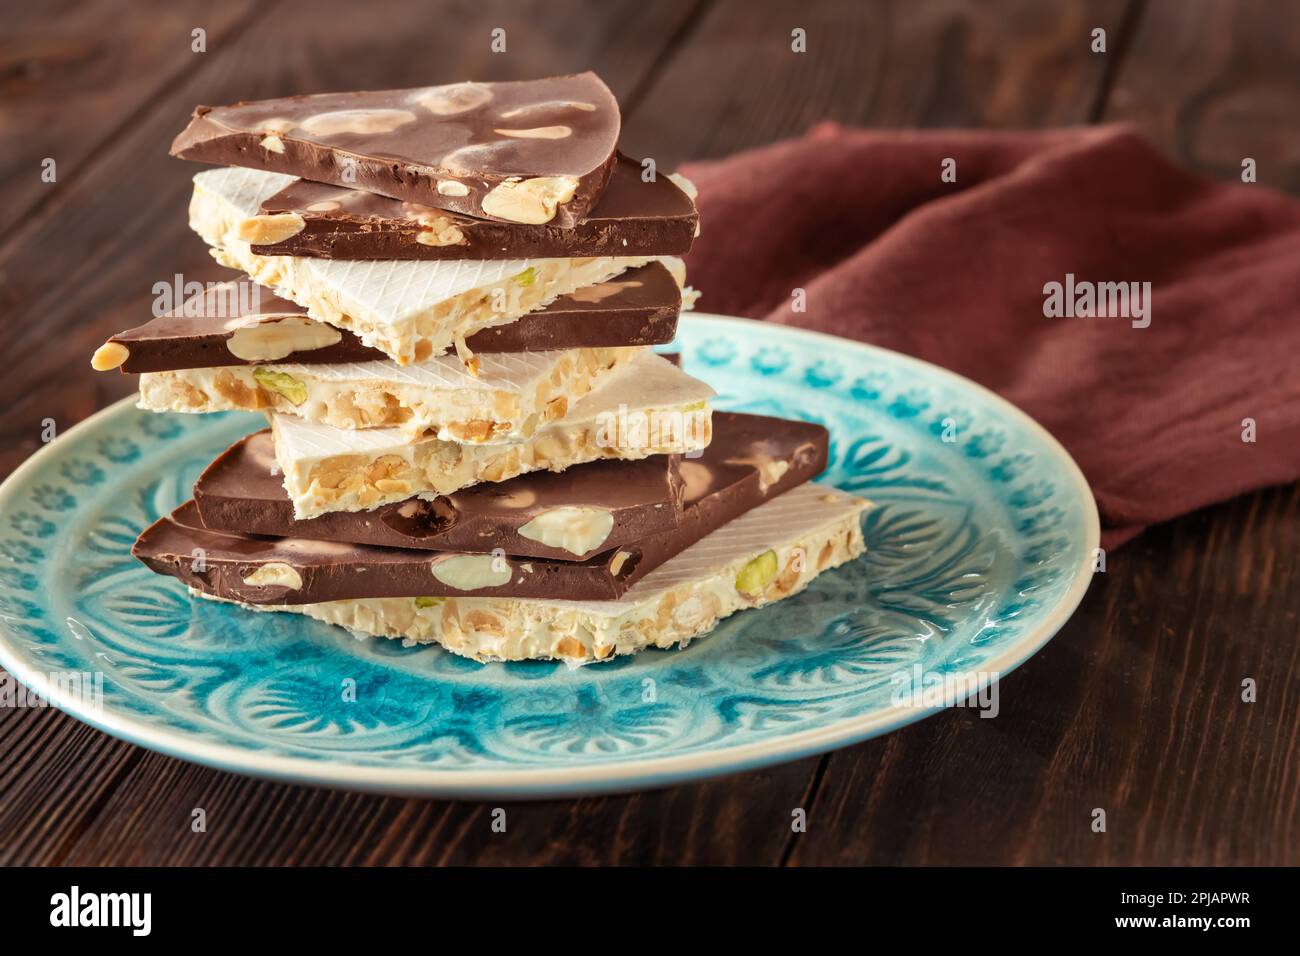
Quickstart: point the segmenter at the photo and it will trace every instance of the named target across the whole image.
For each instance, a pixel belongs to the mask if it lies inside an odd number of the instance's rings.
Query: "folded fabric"
[[[995,390],[1034,417],[1061,441],[1084,470],[1102,513],[1104,547],[1114,547],[1151,524],[1249,490],[1300,479],[1300,315],[1300,204],[1261,185],[1213,183],[1171,164],[1131,130],[1117,126],[1037,132],[861,131],[823,123],[806,137],[684,169],[698,185],[701,219],[720,241],[697,243],[687,265],[709,311],[756,317],[859,339],[935,362]],[[1051,313],[1047,284],[1152,283],[1145,317],[1096,317]],[[803,289],[806,309],[797,312],[794,289]]]

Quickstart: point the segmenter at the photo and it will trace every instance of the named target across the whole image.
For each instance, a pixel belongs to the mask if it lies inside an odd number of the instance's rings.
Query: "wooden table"
[[[676,0],[577,2],[197,2],[123,3],[53,0],[11,8],[0,44],[0,300],[5,339],[0,472],[7,473],[37,448],[44,418],[64,429],[132,389],[132,378],[90,373],[85,360],[108,333],[140,323],[158,279],[219,275],[184,221],[191,169],[165,154],[193,105],[328,89],[411,86],[460,78],[518,78],[595,68],[623,102],[627,152],[654,156],[662,169],[797,134],[822,117],[864,125],[1025,127],[1129,120],[1180,160],[1218,176],[1235,177],[1242,155],[1257,158],[1261,181],[1300,193],[1300,3],[1197,0],[1054,2]],[[1300,861],[1300,641],[1300,489],[1265,490],[1158,527],[1111,556],[1075,618],[1039,655],[1003,681],[999,720],[956,709],[879,740],[769,770],[661,792],[512,806],[508,834],[492,833],[491,805],[383,798],[266,783],[193,766],[119,742],[49,709],[0,709],[0,863],[132,864],[439,863],[973,863],[1262,864]],[[790,30],[806,29],[809,53],[789,56]],[[1259,702],[1241,703],[1238,688],[1247,676],[1258,682]],[[492,28],[507,29],[507,53],[490,52]],[[1089,50],[1093,27],[1107,30],[1107,54]],[[190,832],[192,808],[207,810],[207,833]],[[792,808],[807,810],[808,832],[791,833]],[[1108,833],[1091,832],[1094,807],[1107,808]],[[57,182],[41,181],[43,158],[56,159]],[[193,28],[206,30],[206,53],[191,50]]]

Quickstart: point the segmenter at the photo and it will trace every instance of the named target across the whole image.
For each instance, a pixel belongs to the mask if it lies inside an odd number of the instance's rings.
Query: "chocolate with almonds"
[[[498,550],[511,555],[575,561],[677,526],[684,494],[675,456],[654,456],[639,460],[602,460],[560,473],[536,472],[495,483],[483,483],[434,499],[413,498],[361,512],[333,512],[298,521],[276,466],[272,434],[267,429],[239,440],[208,466],[194,485],[194,497],[203,525],[212,530],[272,536],[293,536],[380,546],[489,553]]]
[[[512,259],[602,256],[684,255],[691,249],[699,218],[691,197],[666,175],[644,181],[639,163],[621,155],[606,190],[591,213],[573,228],[560,228],[552,224],[526,225],[478,219],[363,191],[300,179],[261,203],[261,215],[243,222],[240,232],[257,254],[357,260],[380,259]]]
[[[545,224],[571,229],[591,212],[605,189],[615,161],[621,122],[617,101],[600,78],[589,72],[528,81],[489,83],[468,82],[411,89],[302,95],[215,107],[198,106],[187,128],[172,143],[171,154],[188,160],[271,171],[360,190],[470,216],[530,225]]]
[[[716,438],[699,458],[681,460],[678,465],[683,484],[683,508],[675,527],[606,550],[579,562],[463,551],[434,551],[350,543],[339,539],[341,525],[330,525],[328,538],[305,538],[300,532],[312,529],[311,521],[294,523],[294,537],[211,530],[192,501],[155,523],[138,538],[132,553],[156,572],[168,574],[205,593],[251,604],[290,605],[353,599],[403,597],[433,601],[446,596],[486,596],[552,600],[613,600],[645,574],[745,512],[815,476],[826,465],[828,436],[824,428],[809,423],[734,413],[715,413]],[[280,527],[284,506],[264,499],[277,516],[265,524],[249,518],[259,528]],[[339,516],[340,523],[375,521],[376,512],[351,512]]]
[[[353,333],[308,318],[305,309],[260,287],[232,282],[213,287],[178,308],[136,328],[114,335],[97,351],[91,364],[100,371],[117,367],[128,373],[249,365],[288,361],[311,364],[356,362],[387,359],[386,353],[364,346]],[[682,295],[675,279],[661,263],[655,262],[569,294],[513,322],[480,330],[465,341],[471,352],[496,353],[651,345],[669,342],[675,336]],[[256,289],[256,300],[242,291]]]

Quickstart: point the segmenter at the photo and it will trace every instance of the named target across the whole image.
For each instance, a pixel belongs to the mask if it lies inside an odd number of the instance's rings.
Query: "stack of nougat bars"
[[[736,611],[781,599],[862,552],[861,499],[809,483],[827,464],[828,434],[817,424],[711,410],[712,390],[651,348],[673,340],[680,311],[692,303],[682,260],[699,231],[691,183],[619,153],[619,104],[598,76],[590,73],[519,82],[464,83],[405,90],[309,95],[197,109],[171,154],[218,167],[196,174],[188,219],[218,262],[249,277],[202,287],[146,324],[114,336],[94,353],[93,367],[139,374],[139,407],[160,412],[262,411],[270,424],[224,451],[198,478],[192,499],[142,532],[133,553],[154,571],[176,577],[197,594],[254,609],[295,612],[367,635],[438,644],[477,661],[556,659],[579,665],[641,650],[684,645]]]

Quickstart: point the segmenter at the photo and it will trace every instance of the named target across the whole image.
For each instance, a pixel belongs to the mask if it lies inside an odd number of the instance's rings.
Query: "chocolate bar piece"
[[[257,214],[261,203],[293,181],[280,174],[237,168],[224,168],[196,174],[189,210],[189,225],[213,248],[212,257],[227,267],[243,271],[255,281],[304,306],[312,318],[356,333],[363,343],[404,364],[444,353],[457,341],[483,329],[507,324],[563,296],[605,281],[651,260],[643,256],[611,256],[505,260],[342,260],[253,254],[250,245],[238,237],[240,223]],[[680,272],[684,283],[684,263],[673,257],[667,257]]]
[[[453,354],[402,367],[388,361],[335,364],[281,364],[142,373],[139,380],[140,407],[148,410],[199,413],[231,410],[262,411],[274,410],[339,429],[380,429],[397,426],[411,442],[431,436],[451,443],[503,443],[520,441],[567,414],[571,400],[576,402],[632,361],[644,349],[625,348],[489,354],[475,358],[472,371]]]
[[[678,648],[711,631],[723,619],[736,612],[770,604],[798,594],[822,573],[857,558],[865,549],[860,519],[869,502],[824,486],[804,485],[770,500],[725,525],[657,568],[614,600],[584,602],[477,597],[361,599],[278,607],[243,605],[253,611],[290,611],[349,629],[353,635],[367,634],[421,644],[438,643],[451,652],[480,662],[557,659],[573,667],[608,660],[649,647]],[[823,623],[832,612],[810,603],[791,615],[805,615]]]
[[[260,364],[287,360],[308,365],[385,360],[384,352],[364,346],[354,333],[309,319],[305,309],[252,283],[228,282],[209,289],[146,324],[114,335],[96,353],[92,365],[100,371],[117,367],[127,373]],[[472,353],[501,353],[650,345],[670,342],[675,337],[681,298],[679,285],[662,263],[655,262],[562,297],[512,323],[482,329],[465,340]]]
[[[690,250],[699,222],[692,198],[668,176],[643,181],[640,164],[621,155],[606,190],[587,219],[566,230],[552,224],[518,225],[468,217],[367,192],[299,179],[261,203],[261,214],[240,224],[239,237],[251,243],[253,253],[343,259],[512,259],[587,256],[683,255]]]
[[[365,512],[335,512],[304,520],[295,520],[293,506],[278,472],[271,433],[267,430],[242,438],[207,467],[194,486],[194,497],[203,525],[214,531],[282,537],[289,536],[381,546],[488,553],[501,549],[509,555],[573,561],[676,527],[681,512],[683,487],[675,456],[657,456],[636,461],[598,461],[562,473],[541,472],[517,477],[506,482],[482,484],[432,500],[413,498]]]
[[[521,82],[463,83],[414,89],[318,94],[240,103],[222,107],[198,106],[187,128],[172,143],[171,154],[187,160],[260,169],[348,187],[471,216],[524,224],[551,224],[570,229],[587,216],[606,187],[615,159],[620,127],[619,106],[610,91],[594,72]]]
[[[711,439],[711,411],[707,401],[715,394],[708,385],[683,373],[648,350],[641,350],[629,364],[596,390],[573,404],[566,417],[541,429],[525,442],[469,444],[426,439],[414,443],[401,428],[340,429],[273,412],[269,414],[278,462],[298,518],[310,518],[326,512],[366,510],[412,497],[448,494],[481,482],[500,482],[528,472],[555,471],[601,459],[635,460],[661,454],[688,454],[705,448]]]
[[[362,598],[477,596],[609,601],[623,593],[631,584],[722,525],[764,502],[810,479],[826,465],[827,432],[818,425],[730,413],[724,437],[714,442],[701,458],[679,462],[684,485],[683,511],[677,527],[606,551],[585,561],[554,561],[542,558],[511,559],[499,554],[387,548],[295,537],[283,538],[230,534],[205,528],[192,501],[144,530],[132,552],[156,572],[170,574],[209,594],[252,604],[302,604]]]
[[[133,547],[133,554],[154,571],[175,576],[191,586],[214,595],[250,603],[301,604],[364,597],[434,598],[452,593],[529,597],[561,594],[574,597],[597,598],[614,596],[626,588],[608,566],[600,561],[568,562],[537,558],[516,561],[490,554],[386,548],[302,538],[271,538],[212,531],[204,527],[192,500],[144,530]],[[636,570],[629,567],[623,574],[629,578]]]

